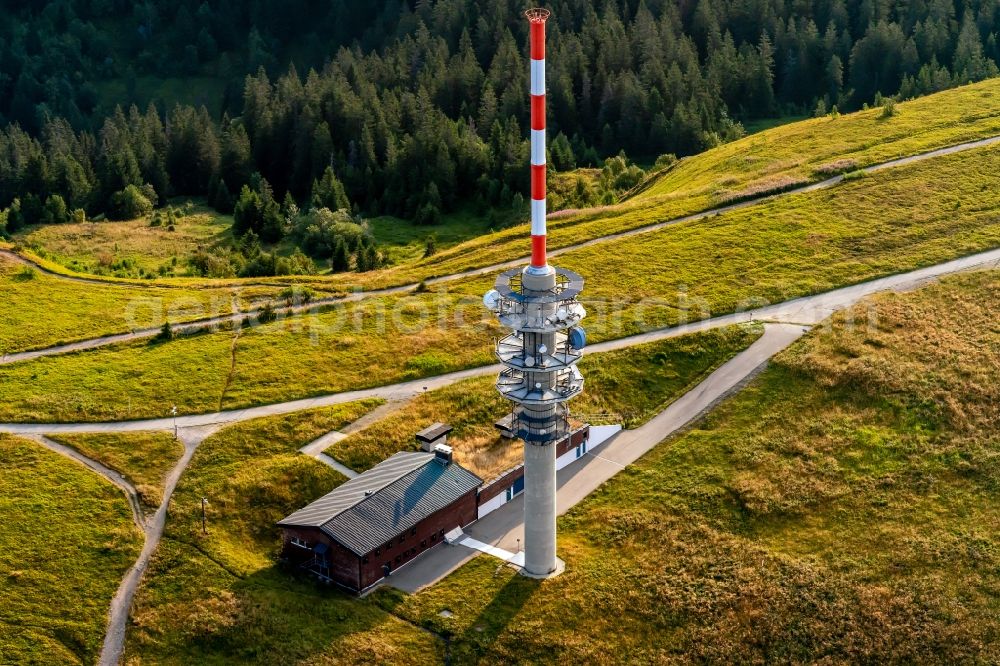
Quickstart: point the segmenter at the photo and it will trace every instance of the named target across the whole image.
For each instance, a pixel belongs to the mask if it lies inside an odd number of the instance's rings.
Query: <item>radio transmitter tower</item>
[[[499,276],[493,289],[484,296],[484,303],[511,332],[497,343],[496,356],[505,367],[498,377],[497,388],[502,395],[514,403],[514,431],[524,442],[525,574],[534,577],[546,577],[559,573],[559,563],[556,553],[556,444],[570,433],[567,401],[583,391],[583,378],[576,366],[586,342],[584,330],[577,325],[586,313],[577,298],[583,287],[583,278],[574,272],[548,266],[546,255],[545,32],[545,24],[551,12],[544,9],[530,9],[525,13],[530,25],[531,75],[531,262],[525,269],[512,269]]]

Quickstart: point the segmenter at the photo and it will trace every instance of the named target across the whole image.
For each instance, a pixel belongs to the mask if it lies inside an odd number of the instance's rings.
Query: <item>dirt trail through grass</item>
[[[178,482],[200,443],[218,428],[210,427],[177,431],[185,447],[185,453],[167,477],[161,505],[145,526],[145,542],[139,557],[122,581],[111,603],[107,631],[99,662],[100,666],[117,666],[123,651],[127,619],[135,593],[152,556],[158,546],[165,527],[169,503]]]
[[[42,435],[28,435],[27,438],[54,452],[71,459],[85,466],[122,490],[128,499],[136,526],[145,531],[146,521],[142,511],[139,495],[135,487],[123,476],[117,472],[69,447],[49,439]]]
[[[219,411],[222,410],[226,395],[232,383],[233,378],[236,372],[237,362],[237,350],[242,329],[241,327],[237,327],[235,331],[230,350],[231,362],[229,371],[223,388],[220,395],[218,406]]]

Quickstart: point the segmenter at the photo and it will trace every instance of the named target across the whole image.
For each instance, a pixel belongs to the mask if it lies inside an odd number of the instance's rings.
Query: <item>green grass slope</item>
[[[563,247],[611,233],[641,227],[712,208],[732,198],[764,193],[798,183],[820,180],[832,174],[985,137],[1000,135],[1000,79],[991,79],[898,104],[896,116],[880,119],[881,109],[862,111],[832,119],[827,117],[782,125],[683,160],[635,198],[616,206],[559,213],[549,220],[549,248]],[[363,278],[367,287],[401,284],[526,256],[528,227],[521,225],[462,243],[432,257]]]
[[[279,568],[275,562],[281,539],[273,523],[346,480],[325,465],[296,452],[298,447],[356,419],[379,403],[370,401],[292,415],[247,422],[218,432],[201,445],[173,498],[165,535],[133,605],[124,658],[130,664],[158,664],[307,663],[320,664],[421,663],[440,658],[441,645],[433,635],[406,623],[367,602],[359,602],[332,589],[324,589]],[[208,535],[201,533],[201,497],[209,498]]]
[[[700,221],[577,250],[560,257],[559,264],[581,272],[587,280],[588,336],[596,341],[794,298],[936,263],[1000,246],[1000,195],[990,176],[1000,168],[1000,147],[992,146],[881,172],[825,190],[794,195]],[[292,318],[243,332],[235,344],[233,331],[184,338],[162,345],[136,344],[0,367],[0,420],[114,420],[164,415],[172,403],[189,412],[205,412],[292,399],[434,375],[491,362],[490,342],[501,330],[481,305],[479,296],[491,286],[491,276],[449,285],[448,290],[397,297],[374,297],[305,317]]]
[[[43,348],[84,339],[161,326],[165,319],[175,323],[232,313],[234,299],[242,308],[277,297],[281,290],[280,286],[252,286],[239,288],[215,287],[160,287],[128,284],[79,282],[49,275],[0,255],[0,292],[4,301],[0,305],[0,355]]]
[[[849,314],[836,315],[830,329],[819,329],[785,352],[747,388],[686,433],[669,439],[560,519],[560,554],[569,565],[563,576],[541,583],[522,578],[482,556],[434,587],[411,597],[392,592],[380,593],[386,607],[451,638],[452,663],[500,663],[514,660],[574,663],[829,662],[991,663],[1000,659],[1000,499],[1000,438],[1000,335],[993,316],[1000,303],[1000,272],[961,276],[911,294],[882,296],[858,308],[863,321],[874,306],[878,324],[874,328],[852,325]]]
[[[127,221],[109,221],[37,226],[26,229],[15,235],[14,240],[37,254],[76,272],[108,276],[136,277],[140,274],[156,277],[161,271],[169,275],[183,275],[187,269],[187,260],[196,249],[229,248],[233,243],[232,216],[221,215],[209,208],[202,206],[188,208],[181,205],[173,231],[164,225],[154,227],[144,218]]]
[[[885,118],[881,107],[833,117],[828,116],[782,125],[682,160],[637,197],[640,201],[666,197],[708,195],[716,203],[796,182],[821,180],[832,175],[964,142],[1000,134],[1000,79],[990,79],[897,104],[895,116]]]
[[[103,640],[109,604],[123,576],[138,555],[144,538],[133,522],[130,506],[122,491],[80,465],[30,442],[0,433],[0,575],[0,664],[65,664],[96,663]]]
[[[67,446],[121,474],[135,487],[142,505],[149,514],[161,505],[166,476],[183,455],[184,447],[171,433],[153,432],[130,432],[122,433],[51,434],[50,438]]]
[[[762,325],[744,325],[688,335],[610,352],[585,356],[579,366],[586,379],[586,391],[570,404],[576,419],[591,422],[624,423],[626,427],[636,427],[650,418],[718,367],[754,342],[763,332]],[[487,481],[523,459],[521,442],[501,439],[493,424],[510,411],[510,403],[502,399],[495,389],[495,376],[467,380],[423,394],[374,424],[334,444],[326,452],[355,470],[368,469],[397,451],[415,449],[414,432],[435,422],[446,422],[456,429],[448,438],[459,462]]]

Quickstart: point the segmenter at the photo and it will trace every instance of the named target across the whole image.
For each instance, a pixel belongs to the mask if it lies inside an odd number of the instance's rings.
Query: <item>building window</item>
[[[364,556],[362,560],[363,565],[364,564],[366,564],[370,561],[369,560],[368,556]]]
[[[444,537],[445,533],[444,529],[442,529],[439,531],[439,535],[442,539]]]
[[[290,542],[295,546],[307,549],[310,547],[308,543],[302,539],[298,537],[292,536]]]
[[[399,544],[403,544],[405,537],[405,535],[400,535],[398,541]]]
[[[380,549],[376,548],[374,552],[374,554],[376,557],[380,555]]]
[[[417,528],[413,527],[410,532],[410,536],[416,536],[416,529]]]
[[[437,538],[437,534],[432,534],[430,538],[432,543],[436,542]]]
[[[422,548],[426,548],[427,546],[427,540],[422,540],[420,546]]]
[[[399,555],[398,554],[395,558],[395,563],[398,564],[399,564],[401,560],[401,556]]]

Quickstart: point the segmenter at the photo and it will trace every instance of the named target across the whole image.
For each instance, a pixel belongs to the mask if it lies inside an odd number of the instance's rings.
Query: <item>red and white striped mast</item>
[[[530,24],[530,117],[531,139],[531,237],[532,243],[531,268],[538,270],[547,267],[546,246],[546,130],[545,69],[545,24],[550,15],[549,10],[538,8],[526,10],[525,14]]]

